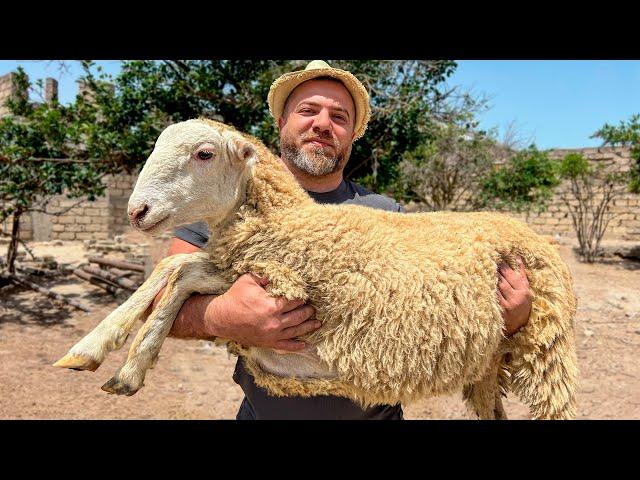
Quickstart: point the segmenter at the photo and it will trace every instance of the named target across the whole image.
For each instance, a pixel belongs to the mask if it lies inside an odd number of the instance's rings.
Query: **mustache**
[[[341,144],[329,134],[318,135],[312,134],[307,134],[302,137],[302,141],[305,142],[309,141],[318,140],[323,142],[330,143],[334,148],[339,149]]]

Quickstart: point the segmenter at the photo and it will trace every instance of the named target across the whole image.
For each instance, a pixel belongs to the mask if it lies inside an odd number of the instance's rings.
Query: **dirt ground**
[[[91,314],[67,306],[61,307],[33,291],[8,285],[0,289],[0,419],[233,419],[243,396],[241,389],[231,379],[235,361],[224,349],[203,341],[187,341],[170,338],[165,342],[157,367],[148,373],[144,388],[131,398],[105,394],[100,388],[124,362],[132,336],[123,349],[111,354],[96,372],[79,372],[51,367],[71,346],[92,329],[122,301],[72,275],[49,280],[38,280],[40,284],[76,299],[91,307]],[[615,257],[592,265],[580,263],[572,249],[573,241],[561,240],[559,247],[572,272],[579,301],[577,320],[577,342],[581,379],[578,394],[578,419],[640,419],[640,381],[638,355],[640,349],[640,263]],[[468,419],[459,394],[421,401],[404,407],[406,419]],[[50,243],[32,243],[33,252],[38,256],[54,255],[58,262],[72,267],[86,260],[87,251],[81,242],[66,242],[57,246]],[[527,409],[510,395],[505,405],[509,418],[527,419]],[[156,262],[164,253],[167,241],[152,244],[151,251]],[[148,238],[141,239],[132,234],[124,239],[129,242],[149,242]]]

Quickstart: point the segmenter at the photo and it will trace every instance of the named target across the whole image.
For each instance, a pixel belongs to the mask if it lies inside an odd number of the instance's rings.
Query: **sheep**
[[[301,338],[310,346],[299,354],[241,345],[225,339],[215,339],[241,358],[258,385],[277,396],[339,395],[352,399],[365,407],[377,404],[407,404],[422,398],[462,391],[467,407],[481,419],[507,418],[500,399],[510,390],[521,398],[535,419],[570,419],[576,414],[575,390],[578,375],[573,322],[577,303],[569,270],[552,245],[521,222],[502,214],[442,212],[401,214],[352,205],[316,205],[278,158],[256,139],[222,123],[200,118],[170,125],[160,135],[128,202],[133,226],[153,236],[176,226],[203,220],[209,225],[210,240],[203,253],[173,255],[160,262],[147,282],[54,365],[79,370],[96,370],[109,351],[121,348],[136,321],[144,318],[157,293],[166,286],[165,295],[135,337],[126,362],[102,388],[109,393],[132,395],[143,386],[146,370],[154,366],[160,349],[183,302],[193,293],[223,294],[239,276],[250,271],[270,279],[270,295],[304,299],[314,305],[321,328]],[[502,312],[497,297],[497,265],[503,261],[514,267],[517,256],[522,256],[534,301],[528,325],[510,337],[504,337]]]

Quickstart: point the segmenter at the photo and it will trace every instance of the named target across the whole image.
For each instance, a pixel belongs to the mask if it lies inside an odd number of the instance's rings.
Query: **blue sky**
[[[605,123],[618,123],[629,118],[635,113],[640,113],[640,61],[562,61],[463,60],[458,62],[458,69],[448,81],[449,86],[458,85],[463,89],[488,96],[491,108],[480,116],[481,127],[486,129],[497,128],[501,135],[507,125],[513,123],[522,138],[534,141],[539,148],[564,148],[598,146],[600,141],[588,137]],[[64,62],[69,70],[61,70],[58,61],[12,61],[2,60],[0,64],[0,76],[22,65],[32,80],[49,76],[58,79],[60,100],[65,103],[73,99],[77,90],[75,82],[81,71],[77,61]],[[106,72],[116,74],[119,70],[120,61],[98,61]]]
[[[564,148],[597,146],[601,140],[588,138],[605,123],[617,124],[622,120],[626,120],[636,113],[640,113],[640,61],[566,61],[562,60],[544,61],[459,61],[457,70],[449,80],[449,85],[457,85],[488,96],[492,108],[480,117],[482,128],[498,127],[502,130],[512,120],[525,138],[533,137],[539,148]]]

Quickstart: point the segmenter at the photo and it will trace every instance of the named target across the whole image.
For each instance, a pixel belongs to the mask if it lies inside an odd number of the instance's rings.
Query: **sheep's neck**
[[[264,151],[260,152],[259,159],[254,165],[247,184],[247,193],[246,204],[255,208],[260,214],[267,215],[273,212],[297,207],[314,202],[287,169],[283,162],[264,147]]]
[[[242,256],[242,252],[249,246],[250,239],[262,229],[271,215],[281,213],[285,210],[297,211],[305,205],[314,204],[313,200],[297,182],[295,178],[286,168],[280,159],[274,155],[264,147],[265,152],[261,151],[258,160],[248,172],[244,197],[239,200],[238,204],[234,209],[234,214],[221,224],[215,225],[209,224],[212,241],[207,248],[217,260],[220,268],[228,268],[236,257]]]

